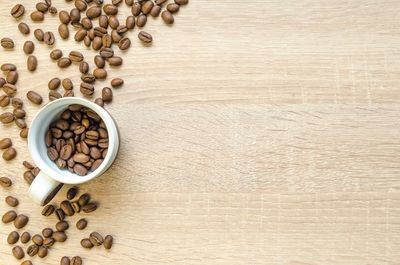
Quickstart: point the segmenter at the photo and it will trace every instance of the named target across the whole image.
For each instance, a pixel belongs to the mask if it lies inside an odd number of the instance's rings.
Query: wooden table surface
[[[90,192],[101,208],[87,216],[90,225],[83,231],[76,230],[74,224],[83,214],[70,218],[69,240],[54,246],[46,259],[33,258],[34,264],[57,265],[61,256],[82,255],[85,264],[280,264],[295,265],[338,264],[365,265],[400,264],[400,39],[399,2],[391,0],[318,1],[272,0],[241,1],[237,0],[217,1],[193,0],[180,10],[172,27],[167,26],[159,19],[150,18],[145,30],[154,35],[152,47],[143,47],[136,37],[138,29],[131,33],[132,47],[123,54],[125,64],[119,69],[110,69],[108,81],[95,83],[98,90],[109,83],[111,77],[125,78],[125,85],[114,93],[115,98],[112,104],[106,106],[119,125],[122,145],[118,158],[112,168],[101,177],[80,187],[82,192]],[[0,36],[13,38],[17,44],[13,52],[0,49],[0,63],[14,62],[19,68],[18,96],[24,97],[27,90],[34,90],[47,98],[47,83],[52,77],[73,78],[75,87],[79,86],[79,73],[76,65],[61,71],[48,57],[50,48],[35,41],[39,67],[34,74],[26,70],[22,44],[34,36],[24,37],[17,30],[17,23],[8,13],[15,1],[0,1]],[[26,229],[33,234],[48,226],[54,226],[56,219],[40,216],[41,208],[29,200],[21,162],[26,159],[31,161],[26,142],[20,139],[16,126],[0,126],[0,138],[11,136],[19,153],[16,159],[8,163],[0,160],[0,175],[11,177],[15,185],[10,189],[0,189],[0,198],[12,193],[22,201],[17,212],[29,214],[30,222]],[[93,231],[114,235],[116,243],[111,251],[101,249],[83,250],[78,242]],[[10,225],[2,225],[0,231],[0,263],[8,265],[19,264],[11,254],[5,238],[14,228]],[[56,47],[67,53],[74,49],[84,52],[91,64],[94,52],[73,41],[61,41],[57,33]],[[32,27],[57,32],[58,18],[47,15],[43,23],[32,23],[26,14],[24,20]],[[29,122],[39,108],[26,101]],[[71,3],[53,0],[55,6],[60,10],[73,7]],[[28,11],[33,11],[34,1],[22,0]],[[55,201],[61,201],[65,195],[65,186]],[[10,208],[0,202],[1,214]],[[123,5],[121,16],[130,12]]]

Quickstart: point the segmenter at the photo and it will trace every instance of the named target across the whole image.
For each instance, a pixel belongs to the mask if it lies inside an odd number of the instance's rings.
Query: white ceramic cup
[[[96,104],[81,98],[67,97],[52,101],[45,106],[37,113],[32,122],[29,130],[28,141],[28,147],[33,160],[40,169],[40,173],[36,176],[29,189],[29,195],[34,201],[42,205],[48,203],[55,195],[64,184],[81,184],[93,179],[103,174],[113,163],[117,155],[119,147],[119,136],[117,127],[115,122],[107,111]],[[95,171],[91,172],[85,176],[80,176],[63,169],[59,169],[54,162],[50,160],[47,154],[47,148],[45,142],[45,135],[51,123],[59,118],[60,114],[68,108],[72,104],[79,104],[89,108],[96,112],[102,119],[107,127],[109,139],[109,145],[107,154],[103,162]]]

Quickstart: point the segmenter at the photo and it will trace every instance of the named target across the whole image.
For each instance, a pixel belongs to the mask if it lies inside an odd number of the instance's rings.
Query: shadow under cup
[[[49,103],[40,110],[32,121],[28,137],[28,145],[31,156],[35,163],[45,175],[61,183],[70,184],[80,184],[88,181],[102,174],[111,166],[117,155],[119,147],[119,137],[117,127],[114,121],[108,112],[104,109],[96,104],[81,98],[74,98],[66,98],[58,99]],[[89,108],[96,112],[104,122],[107,128],[109,140],[108,152],[101,165],[94,171],[89,173],[85,176],[80,176],[65,169],[59,169],[53,161],[51,161],[47,154],[47,147],[45,143],[45,135],[49,128],[50,124],[59,118],[62,112],[66,110],[71,104],[79,104]]]

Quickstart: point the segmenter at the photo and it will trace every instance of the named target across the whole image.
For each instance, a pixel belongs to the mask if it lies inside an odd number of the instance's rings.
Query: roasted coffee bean
[[[9,161],[15,158],[17,154],[16,148],[15,150],[13,147],[11,147],[7,149],[3,152],[2,156],[5,161]]]
[[[62,257],[60,261],[60,265],[72,265],[70,263],[70,259],[68,257],[64,256],[65,257]]]
[[[72,258],[71,261],[70,265],[81,265],[83,264],[82,261],[81,257],[77,256],[76,256]]]
[[[98,79],[102,80],[106,79],[107,75],[107,71],[102,68],[96,68],[95,70],[94,68],[93,74],[97,80]]]
[[[89,83],[94,83],[96,81],[96,77],[92,74],[84,74],[81,76],[81,80],[84,82]]]
[[[10,63],[6,63],[1,65],[1,70],[5,72],[12,71],[16,71],[16,69],[17,69],[15,65]]]
[[[24,14],[25,10],[24,6],[20,4],[16,4],[11,10],[10,14],[15,18],[19,18]]]
[[[123,38],[119,41],[118,46],[121,50],[125,50],[129,48],[131,46],[131,42],[129,38]]]
[[[111,4],[107,4],[103,6],[103,9],[104,13],[110,16],[111,15],[116,15],[118,12],[118,7]]]
[[[64,221],[61,221],[57,223],[56,226],[56,230],[62,232],[68,229],[69,227],[69,226],[68,222]]]
[[[87,34],[87,31],[85,29],[81,28],[82,29],[79,29],[76,33],[74,37],[75,41],[80,42],[84,39]]]
[[[0,149],[6,149],[12,146],[12,140],[9,138],[4,138],[0,140]]]
[[[91,167],[91,170],[94,171],[102,164],[103,160],[104,159],[98,159],[94,161]]]
[[[154,5],[153,1],[147,1],[143,3],[142,6],[141,10],[143,14],[147,15],[148,14],[149,14]]]
[[[119,25],[116,30],[119,35],[122,36],[128,31],[128,28],[124,25]]]
[[[59,12],[59,18],[61,23],[66,24],[66,25],[70,23],[71,19],[69,13],[66,11],[63,10]]]
[[[76,224],[76,226],[78,230],[82,230],[86,228],[88,223],[86,219],[83,218],[79,220]]]
[[[14,43],[12,39],[10,38],[2,38],[1,41],[1,46],[6,49],[10,49],[14,48]]]
[[[22,229],[21,228],[25,227],[29,220],[29,219],[26,215],[22,214],[20,214],[15,218],[14,222],[14,226],[18,229]]]
[[[0,98],[0,105],[1,107],[5,107],[9,105],[10,101],[10,97],[7,95],[1,95]]]
[[[54,231],[50,228],[46,228],[42,230],[42,234],[44,238],[50,238],[52,236],[53,232]]]
[[[113,98],[113,94],[112,90],[108,87],[104,87],[102,90],[102,98],[104,102],[111,102]]]
[[[102,46],[106,48],[110,48],[113,42],[111,35],[107,34],[104,34],[102,37]]]
[[[135,2],[132,7],[131,10],[132,15],[136,17],[141,13],[141,4],[139,2]]]
[[[100,7],[98,6],[93,6],[88,9],[87,8],[86,15],[87,17],[91,19],[92,19],[96,18],[100,16],[102,11]]]
[[[108,27],[108,16],[106,15],[102,15],[100,16],[99,17],[99,22],[98,22],[100,27],[107,29]]]
[[[5,187],[10,187],[12,185],[12,181],[7,177],[0,177],[0,186]]]
[[[69,29],[67,25],[68,24],[60,24],[58,28],[58,30],[59,34],[62,39],[68,39],[69,37]]]
[[[56,7],[52,6],[49,7],[49,12],[50,14],[54,14],[54,15],[58,13],[58,11]]]
[[[23,161],[23,166],[28,169],[30,170],[34,168],[34,167],[31,163],[27,161]]]
[[[97,67],[100,68],[104,68],[105,64],[105,61],[102,56],[98,55],[97,54],[94,58],[94,62]]]
[[[42,42],[44,39],[44,34],[43,30],[39,29],[35,29],[34,31],[34,35],[36,39],[40,42]]]
[[[123,61],[121,57],[116,56],[112,56],[114,57],[108,58],[108,60],[107,60],[110,66],[118,66],[122,65]]]
[[[52,90],[58,89],[61,83],[61,80],[57,77],[53,78],[48,82],[48,87],[51,91]]]
[[[51,159],[49,160],[56,161],[54,160],[58,159],[59,155],[56,149],[57,148],[51,147],[50,148],[49,147],[47,151],[48,157]]]
[[[158,17],[160,15],[161,11],[161,6],[157,5],[154,5],[150,12],[150,15],[153,17]]]
[[[116,28],[120,25],[119,21],[116,16],[110,16],[108,19],[108,25],[113,29],[118,29]]]
[[[73,216],[75,212],[74,211],[69,201],[65,200],[66,201],[61,202],[60,207],[67,216]]]
[[[15,124],[21,129],[23,129],[27,127],[27,125],[24,119],[15,119]]]
[[[50,205],[47,205],[43,208],[42,213],[43,216],[49,216],[53,213],[55,209],[54,206],[49,204]]]
[[[74,209],[75,213],[79,213],[80,211],[80,206],[77,201],[75,201],[71,203],[72,208]],[[73,165],[72,166],[73,168]]]
[[[82,239],[80,243],[82,244],[80,245],[84,248],[88,248],[89,249],[93,247],[94,246],[90,239],[86,238],[84,239]]]
[[[30,171],[25,171],[23,175],[25,181],[30,185],[33,181],[35,179],[35,175]]]
[[[69,55],[70,60],[74,62],[79,62],[83,61],[84,57],[83,57],[82,53],[81,53],[77,51],[71,51]]]
[[[82,84],[81,82],[80,89],[81,93],[85,96],[88,97],[92,96],[94,92],[94,88],[92,84],[87,83],[83,82]]]
[[[112,4],[116,6],[119,6],[122,2],[122,0],[112,0]]]
[[[89,203],[90,199],[90,195],[88,193],[84,193],[86,194],[83,194],[79,197],[78,202],[81,207],[87,205]]]
[[[72,90],[68,90],[64,93],[63,97],[74,97],[74,91]]]
[[[81,10],[81,12],[86,10],[87,9],[87,5],[86,1],[82,0],[75,0],[75,6],[80,12]]]
[[[63,160],[67,160],[71,157],[73,149],[72,148],[70,145],[66,145],[62,147],[60,153],[60,158]]]
[[[103,244],[104,240],[102,236],[97,232],[92,232],[90,235],[89,239],[91,243],[95,246],[99,246]]]
[[[57,65],[61,68],[65,68],[71,65],[71,63],[72,63],[70,59],[66,57],[62,57],[64,58],[60,58],[57,63]]]
[[[23,232],[20,238],[21,243],[25,244],[29,242],[31,238],[31,234],[30,236],[29,232]]]
[[[13,254],[15,258],[19,260],[24,258],[25,254],[23,250],[20,246],[17,246],[13,248],[12,251]]]
[[[126,24],[127,29],[133,29],[135,26],[135,17],[133,16],[128,16],[126,19],[125,26]]]
[[[94,102],[96,104],[102,107],[104,107],[104,103],[102,99],[103,98],[96,98]]]
[[[101,151],[96,147],[91,147],[90,150],[90,157],[94,159],[98,159],[101,158]]]
[[[136,21],[136,25],[139,27],[144,27],[146,25],[147,21],[147,16],[143,14],[141,14],[137,17]]]
[[[142,42],[147,43],[151,43],[152,41],[152,35],[144,31],[140,31],[138,35],[138,37]]]
[[[79,22],[81,18],[81,14],[79,10],[77,8],[73,8],[72,10],[71,8],[70,15],[69,13],[71,19],[71,23],[78,22]]]
[[[47,256],[48,252],[48,251],[47,247],[43,246],[40,246],[38,252],[38,256],[41,258],[43,258]]]
[[[57,49],[53,50],[50,54],[50,58],[54,60],[57,60],[61,58],[62,56],[63,55],[61,50]]]
[[[36,9],[41,12],[44,13],[46,13],[48,10],[48,5],[46,3],[42,2],[38,2],[36,5]]]
[[[12,84],[7,84],[9,83],[5,84],[4,83],[3,88],[2,86],[4,92],[9,96],[14,96],[17,90],[16,86]]]
[[[57,231],[53,233],[53,239],[57,242],[65,242],[67,238],[67,234],[66,236],[65,232]]]
[[[92,22],[88,17],[84,17],[81,21],[82,27],[87,30],[91,29],[93,27],[93,23]]]
[[[7,239],[7,243],[11,245],[12,245],[18,242],[18,241],[20,237],[19,233],[17,231],[13,231],[8,235]]]
[[[27,98],[33,103],[39,105],[41,104],[43,100],[41,96],[37,93],[34,91],[29,91],[27,94]]]
[[[128,6],[132,6],[134,2],[134,0],[125,0],[125,4]]]
[[[33,42],[31,41],[27,41],[24,43],[23,50],[25,53],[26,54],[32,54],[34,52],[35,48],[35,46]]]
[[[87,62],[84,61],[80,63],[79,67],[79,71],[83,74],[84,74],[88,73],[89,69],[89,66]]]
[[[111,235],[107,235],[104,239],[103,246],[104,244],[105,249],[111,249],[113,244],[113,237]]]
[[[50,46],[54,44],[55,42],[55,38],[53,33],[51,32],[46,32],[44,33],[44,37],[43,39],[46,44]]]
[[[15,85],[18,80],[18,73],[15,71],[11,71],[7,74],[6,78],[7,82],[11,84]]]
[[[14,207],[18,206],[19,202],[18,199],[12,196],[7,196],[5,199],[5,201],[9,206]]]
[[[40,247],[35,244],[32,245],[30,245],[27,249],[27,254],[32,257],[36,255],[37,255],[39,248]]]
[[[184,5],[188,4],[188,0],[175,0],[175,3],[179,5]]]
[[[13,97],[12,99],[12,103],[11,103],[14,108],[22,108],[23,106],[23,101],[19,98]]]
[[[102,38],[98,36],[97,36],[93,39],[92,44],[92,48],[97,51],[98,50],[102,47]]]
[[[48,95],[50,101],[54,101],[54,100],[62,98],[62,96],[59,92],[55,91],[50,91]]]
[[[55,213],[58,220],[61,221],[65,219],[65,214],[62,209],[58,208],[60,209],[55,210]]]
[[[4,223],[8,223],[12,222],[16,219],[17,215],[17,213],[15,211],[11,210],[7,212],[2,216],[2,222]]]
[[[83,212],[88,213],[95,211],[97,208],[97,204],[93,202],[91,202],[85,205],[81,207],[83,208],[81,208]]]
[[[162,12],[161,15],[161,16],[163,20],[166,24],[172,24],[174,23],[174,19],[173,15],[168,11],[166,10]]]
[[[8,124],[12,122],[13,122],[15,117],[14,117],[13,113],[9,112],[5,112],[0,115],[0,122],[4,124]]]
[[[122,38],[122,36],[116,31],[118,30],[112,30],[111,32],[111,36],[113,43],[118,43]]]
[[[28,55],[27,63],[27,67],[29,71],[35,71],[37,67],[38,62],[36,57],[32,55],[30,55],[29,57]]]
[[[175,13],[179,11],[180,6],[178,4],[174,3],[171,3],[167,5],[166,8],[170,13]]]
[[[40,173],[40,169],[37,167],[36,167],[32,170],[32,173],[35,177],[36,176]]]
[[[43,237],[41,235],[37,234],[32,237],[32,242],[39,246],[41,246],[43,243]]]
[[[18,28],[21,33],[25,35],[28,35],[30,33],[30,29],[28,25],[26,23],[22,22],[18,24]]]
[[[88,162],[90,158],[89,156],[82,153],[77,153],[73,156],[73,160],[77,163],[83,163],[81,164]]]
[[[75,186],[73,187],[71,187],[67,192],[66,196],[68,200],[72,200],[74,199],[78,192],[78,188]]]
[[[105,34],[107,34],[107,29],[100,27],[95,27],[94,30],[94,35],[97,36],[101,37]]]
[[[41,12],[36,10],[37,11],[34,11],[30,14],[31,20],[36,22],[43,21],[44,19],[44,13]]]
[[[50,247],[54,245],[55,241],[52,237],[48,237],[50,238],[45,238],[43,242],[43,245],[49,248]]]

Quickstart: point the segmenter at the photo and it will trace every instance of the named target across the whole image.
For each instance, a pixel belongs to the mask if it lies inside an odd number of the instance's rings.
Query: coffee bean
[[[61,221],[57,223],[56,226],[56,230],[61,232],[66,231],[69,227],[69,226],[68,222],[64,221]]]
[[[2,216],[2,222],[4,223],[8,223],[12,222],[16,219],[17,215],[17,213],[15,211],[11,210],[7,212]]]
[[[188,4],[188,0],[175,0],[175,3],[179,5],[184,5]]]
[[[95,70],[94,68],[93,74],[97,80],[98,79],[102,80],[106,79],[107,75],[107,71],[102,68],[96,68]]]
[[[66,145],[62,147],[60,153],[60,158],[63,160],[67,160],[71,157],[72,153],[72,151],[73,151],[71,146],[70,145]]]
[[[74,9],[71,9],[70,13],[71,23],[78,22],[79,22],[81,18],[81,14],[79,10],[76,8],[72,8]]]
[[[35,254],[36,256],[39,250],[39,246],[38,246],[35,244],[31,245],[27,248],[27,254],[31,257],[35,256]]]
[[[85,29],[81,28],[82,29],[79,29],[76,33],[74,37],[75,41],[80,42],[84,39],[87,34],[87,31]]]
[[[3,84],[3,88],[2,86],[4,92],[9,96],[14,96],[17,90],[16,86],[12,84],[5,84],[4,86]]]
[[[83,218],[79,220],[76,224],[76,226],[78,230],[82,230],[86,228],[88,223],[86,219]]]
[[[76,256],[72,258],[71,261],[70,265],[82,265],[82,259],[78,256]]]
[[[118,30],[112,30],[111,34],[111,38],[113,42],[114,43],[118,43],[122,38],[122,36],[116,31]]]
[[[27,41],[24,43],[23,50],[25,53],[26,54],[32,54],[34,52],[35,48],[35,46],[33,42],[31,41]]]
[[[102,98],[104,102],[111,102],[113,98],[113,94],[111,89],[108,87],[104,87],[102,90]]]
[[[35,177],[36,176],[40,173],[40,169],[37,167],[36,167],[32,170],[32,173]]]
[[[104,240],[104,244],[103,242],[105,249],[111,249],[113,244],[113,237],[111,235],[107,235]]]
[[[39,105],[41,104],[43,100],[41,96],[37,93],[34,91],[28,91],[27,96],[28,100],[35,104]]]
[[[147,43],[151,43],[152,41],[152,35],[144,31],[140,31],[138,35],[138,37],[142,42]]]
[[[85,205],[81,207],[83,208],[81,208],[83,212],[88,213],[95,211],[97,208],[97,204],[93,202],[91,202]]]
[[[79,62],[83,61],[84,57],[83,57],[82,53],[81,53],[77,51],[71,51],[69,55],[70,60],[74,62]]]
[[[13,231],[8,235],[7,239],[7,243],[11,245],[12,245],[18,242],[18,241],[20,237],[19,233],[17,231]]]
[[[30,33],[30,29],[28,25],[26,23],[22,22],[18,24],[18,28],[21,33],[25,35],[28,35]]]
[[[61,68],[65,68],[71,65],[71,63],[72,63],[70,59],[66,57],[63,57],[58,60],[57,65]]]
[[[94,161],[91,167],[91,170],[94,171],[102,164],[103,160],[104,159],[98,159]]]
[[[95,27],[94,30],[94,35],[100,37],[101,37],[105,34],[107,34],[107,29],[100,27]]]
[[[48,5],[46,3],[42,2],[38,2],[36,5],[36,9],[41,12],[44,13],[46,13],[48,10]]]
[[[77,163],[84,163],[88,162],[90,158],[89,156],[82,153],[77,153],[73,156],[73,160]]]
[[[150,15],[153,17],[158,17],[160,15],[161,11],[161,6],[157,5],[154,5],[150,12]]]
[[[96,77],[92,74],[88,73],[89,74],[85,74],[81,75],[81,79],[83,82],[92,84],[93,83],[96,81]]]
[[[50,238],[45,238],[43,242],[43,245],[49,248],[54,245],[55,241],[52,237],[48,237]]]
[[[29,57],[28,55],[27,63],[27,67],[29,71],[35,71],[37,67],[38,63],[37,58],[35,56],[31,55]]]
[[[116,6],[119,6],[122,2],[122,0],[112,0],[112,4]]]
[[[1,70],[4,72],[12,71],[16,71],[17,69],[15,65],[10,63],[6,63],[1,65]]]
[[[115,6],[111,4],[107,4],[103,6],[103,10],[104,12],[105,13],[110,16],[111,15],[116,15],[118,13],[118,9],[117,6]]]
[[[54,44],[55,42],[55,38],[53,33],[51,32],[45,32],[44,35],[44,42],[48,45],[50,46]]]
[[[29,219],[26,215],[22,214],[20,214],[15,218],[14,222],[14,226],[18,229],[22,229],[21,228],[25,227],[29,220]]]
[[[47,247],[43,246],[40,246],[38,252],[38,256],[41,258],[43,258],[47,256],[48,252],[48,251]]]
[[[43,237],[41,235],[37,234],[32,237],[32,242],[39,246],[41,246],[43,243]]]
[[[105,61],[102,56],[98,55],[97,54],[94,58],[94,62],[97,67],[100,68],[104,68],[105,64]]]
[[[44,19],[44,13],[41,12],[36,10],[37,11],[34,11],[30,14],[31,20],[36,22],[43,21]]]
[[[83,239],[82,239],[80,243],[82,244],[80,245],[84,248],[88,248],[89,249],[93,247],[94,246],[91,241],[87,238]]]
[[[50,91],[48,95],[48,97],[50,101],[54,101],[54,100],[62,98],[62,96],[59,92],[55,91]]]
[[[23,166],[28,169],[33,169],[34,167],[31,163],[27,161],[23,161]]]
[[[74,211],[69,201],[65,200],[66,201],[61,202],[60,207],[67,216],[73,216],[75,212]]]
[[[79,213],[80,211],[80,206],[77,201],[75,201],[71,203],[71,205],[73,209],[75,212],[75,213]],[[74,164],[70,167],[72,167],[76,164]],[[72,161],[74,160],[69,160]]]
[[[111,85],[113,88],[117,88],[123,85],[124,84],[124,80],[120,78],[115,78],[111,80]]]
[[[58,13],[58,11],[56,7],[52,6],[49,7],[49,12],[50,14],[54,14],[54,15]]]
[[[139,2],[135,2],[132,7],[131,10],[132,15],[136,17],[141,13],[141,4]]]
[[[12,146],[12,140],[9,138],[4,138],[0,140],[0,149],[6,149]]]
[[[110,16],[108,19],[108,25],[113,29],[118,29],[116,28],[120,25],[119,21],[116,16]]]
[[[56,78],[52,78],[48,83],[48,87],[51,91],[52,90],[58,89],[61,83],[61,80],[59,78],[55,77]]]
[[[86,15],[87,17],[91,19],[92,19],[96,18],[100,16],[102,11],[100,7],[98,6],[93,6],[88,9],[87,8]]]
[[[43,30],[39,29],[35,29],[34,31],[34,35],[36,39],[40,42],[42,42],[44,39],[44,34]]]
[[[0,105],[1,107],[5,107],[9,105],[10,101],[10,97],[7,95],[1,95],[0,98]]]
[[[102,236],[97,232],[92,232],[90,235],[89,239],[91,243],[95,246],[99,246],[103,244],[104,240]]]
[[[67,234],[66,236],[65,232],[57,231],[53,233],[53,239],[57,242],[65,242],[67,238]]]
[[[125,26],[126,24],[127,29],[134,29],[135,25],[135,17],[133,16],[128,16],[126,19]]]
[[[27,231],[23,232],[20,238],[21,243],[25,244],[29,242],[31,238],[31,234],[30,236],[29,232],[25,232]]]
[[[162,12],[161,15],[161,16],[163,20],[166,24],[172,24],[174,23],[174,19],[173,15],[168,11],[166,10]]]
[[[174,3],[171,3],[167,5],[166,8],[170,13],[175,13],[179,11],[180,6],[178,4]]]
[[[44,238],[50,238],[52,236],[53,232],[54,231],[50,228],[46,228],[42,230],[42,234]],[[44,245],[44,242],[43,243]]]
[[[18,73],[15,71],[11,71],[7,74],[6,78],[7,82],[14,85],[18,80]]]
[[[12,251],[13,254],[15,258],[19,260],[23,258],[24,258],[25,254],[23,250],[20,246],[17,246],[13,248]]]
[[[62,56],[63,55],[61,50],[57,49],[56,49],[52,51],[51,50],[50,57],[51,59],[56,60],[60,59]]]
[[[96,98],[94,102],[96,104],[102,107],[104,107],[104,103],[102,99],[103,98]]]
[[[75,6],[80,12],[81,10],[81,12],[86,10],[87,8],[87,3],[83,0],[75,0]]]
[[[14,117],[13,113],[9,112],[5,112],[0,115],[0,122],[4,124],[8,124],[14,121]]]
[[[19,202],[18,199],[12,196],[7,196],[5,199],[5,201],[9,206],[14,207],[18,206]]]
[[[78,202],[81,207],[82,207],[88,204],[90,200],[90,195],[88,193],[84,193],[86,194],[83,194],[79,197]]]
[[[60,24],[58,28],[58,30],[59,34],[62,39],[68,39],[69,37],[69,29],[67,25],[65,24]]]
[[[137,17],[136,21],[136,25],[139,27],[144,27],[146,25],[147,21],[147,16],[143,14],[141,14]]]
[[[12,103],[11,103],[14,108],[22,108],[23,106],[23,101],[19,98],[13,97],[12,99]]]
[[[25,181],[30,185],[33,181],[35,178],[34,174],[30,171],[25,171],[23,175]]]
[[[154,5],[153,1],[146,1],[146,3],[145,1],[143,5],[142,3],[142,7],[141,9],[142,13],[146,15],[149,14]]]
[[[55,209],[53,205],[46,205],[43,209],[41,213],[44,216],[49,216],[53,213]]]
[[[73,88],[73,84],[71,80],[72,79],[67,78],[65,79],[63,79],[62,84],[63,88],[66,90],[72,90]]]
[[[66,11],[63,10],[59,12],[59,16],[60,22],[67,25],[71,20],[69,13]]]
[[[58,220],[61,221],[65,219],[65,214],[62,209],[58,208],[60,209],[55,210],[55,213]]]
[[[123,38],[119,41],[118,46],[121,50],[125,50],[129,48],[131,44],[131,42],[129,38]]]
[[[70,263],[70,259],[68,257],[64,256],[65,257],[62,257],[60,261],[60,265],[72,265]]]
[[[25,10],[24,6],[20,4],[16,4],[11,10],[10,14],[15,18],[19,18],[24,14]]]
[[[125,0],[125,4],[128,6],[132,6],[134,2],[134,0]]]
[[[68,200],[73,200],[78,192],[78,188],[75,186],[73,187],[72,187],[67,191],[67,195],[66,196]]]
[[[102,38],[98,36],[97,36],[93,39],[92,44],[92,48],[95,50],[99,50],[102,46]]]
[[[12,39],[10,38],[2,38],[1,41],[1,46],[6,49],[10,49],[14,48],[14,43]]]
[[[48,157],[51,159],[49,160],[56,161],[54,160],[58,159],[59,155],[56,149],[57,148],[51,147],[50,148],[49,147],[47,151]]]
[[[81,21],[82,27],[87,30],[91,29],[93,27],[93,23],[92,22],[88,17],[84,17]]]
[[[15,150],[13,147],[11,147],[7,149],[3,152],[2,156],[5,161],[9,161],[15,158],[17,154],[16,148]]]
[[[83,61],[82,61],[79,66],[79,71],[83,74],[84,74],[88,73],[89,69],[89,66],[87,62]]]
[[[108,58],[108,60],[107,60],[110,66],[118,66],[122,65],[123,61],[121,57],[116,56],[112,56],[114,57]]]

